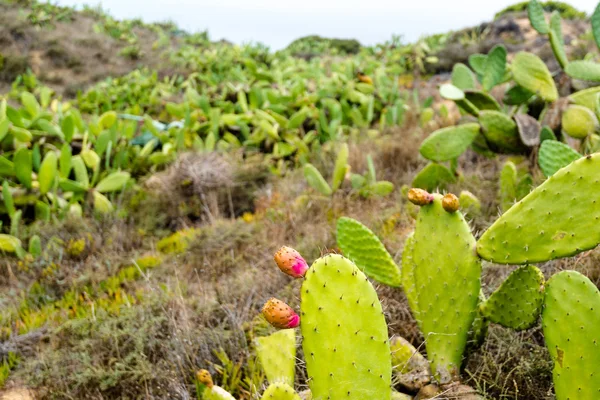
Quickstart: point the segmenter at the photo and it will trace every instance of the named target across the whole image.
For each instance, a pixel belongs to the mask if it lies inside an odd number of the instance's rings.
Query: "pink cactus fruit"
[[[294,249],[286,246],[282,246],[280,250],[275,253],[274,259],[281,271],[295,278],[299,278],[303,277],[308,269],[308,264],[300,254]]]

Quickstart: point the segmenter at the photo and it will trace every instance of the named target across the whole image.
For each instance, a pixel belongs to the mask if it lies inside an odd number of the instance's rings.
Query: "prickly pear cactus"
[[[546,344],[554,363],[553,373],[555,389],[557,400],[594,400],[600,398],[600,351],[598,347],[598,339],[600,335],[600,291],[588,278],[575,271],[563,271],[553,276],[547,283],[544,309],[542,315],[543,328]]]
[[[595,132],[595,131],[598,126],[598,120],[595,114],[589,109],[585,107],[577,105],[570,105],[562,116],[562,128],[565,133],[570,136],[577,139],[582,139]]]
[[[271,384],[263,394],[260,400],[300,400],[300,397],[290,385],[283,383],[275,383]]]
[[[402,286],[408,301],[410,308],[415,319],[420,323],[417,291],[415,279],[415,265],[413,257],[414,243],[414,233],[411,233],[406,239],[402,256],[401,278],[402,282]]]
[[[290,385],[294,384],[296,353],[296,338],[294,329],[285,329],[276,332],[268,336],[256,338],[256,350],[262,366],[270,383],[277,383],[281,382]]]
[[[508,115],[498,111],[486,110],[488,111],[481,111],[479,115],[479,121],[483,129],[483,134],[487,142],[491,148],[499,152],[512,153],[517,153],[522,152],[525,148],[519,136],[517,125]]]
[[[545,63],[537,56],[531,53],[522,51],[516,54],[512,62],[511,67],[514,79],[517,84],[531,92],[536,93],[546,102],[552,102],[558,99],[558,92],[552,76]]]
[[[447,185],[456,181],[456,177],[454,175],[448,168],[443,165],[435,163],[430,163],[421,170],[415,177],[412,183],[413,187],[419,188],[430,191],[438,189],[444,189]]]
[[[594,87],[575,92],[568,97],[569,101],[575,104],[583,106],[591,110],[594,110],[596,105],[597,97],[600,92],[600,86]]]
[[[502,109],[496,99],[489,94],[478,90],[465,90],[465,99],[474,105],[477,109],[482,110],[492,110],[499,111]]]
[[[582,157],[583,156],[566,144],[555,140],[546,140],[541,144],[538,154],[538,163],[542,171],[546,177],[551,176],[574,161]]]
[[[517,195],[517,169],[514,163],[508,160],[504,165],[501,171],[500,178],[500,203],[502,211],[505,212],[512,206],[516,199]]]
[[[214,386],[206,389],[203,393],[203,400],[235,400],[235,398],[228,392],[224,389],[218,386]]]
[[[435,193],[433,202],[421,207],[417,221],[414,236],[413,260],[415,264],[415,279],[418,296],[419,317],[433,374],[439,382],[446,383],[458,377],[463,353],[467,343],[468,333],[475,318],[480,288],[481,263],[475,252],[476,243],[467,223],[460,212],[447,212],[442,205],[442,196]]]
[[[471,216],[480,214],[481,210],[481,203],[479,199],[472,193],[468,191],[464,190],[460,192],[459,201],[462,209],[467,213],[471,215]]]
[[[473,123],[466,124],[439,129],[427,137],[422,143],[420,147],[420,152],[422,156],[429,160],[438,162],[443,161],[448,161],[459,157],[468,148],[479,133],[479,124]]]
[[[325,196],[330,196],[333,192],[330,186],[325,180],[319,171],[312,164],[306,163],[303,169],[304,175],[307,182],[311,187],[321,194]]]
[[[476,85],[476,81],[473,72],[465,65],[461,63],[456,63],[453,67],[451,78],[452,84],[462,90],[475,89]]]
[[[514,205],[489,228],[478,241],[477,248],[478,253],[483,259],[502,264],[523,264],[541,262],[574,255],[597,246],[600,241],[600,208],[598,204],[600,197],[600,182],[598,172],[600,168],[600,152],[577,160],[557,172],[523,199]]]
[[[544,296],[544,277],[540,270],[534,266],[528,265],[519,268],[512,272],[496,291],[484,302],[480,306],[481,313],[490,321],[515,330],[519,330],[528,329],[536,323],[540,314]]]
[[[376,235],[368,228],[359,222],[351,218],[343,217],[337,221],[337,242],[344,255],[351,260],[368,276],[377,281],[392,287],[399,287],[401,284],[401,275],[398,267],[389,253]]]
[[[340,255],[330,254],[315,261],[307,273],[301,289],[301,329],[303,337],[303,347],[310,389],[314,400],[339,399],[376,399],[389,400],[391,396],[391,359],[387,328],[381,305],[374,289],[366,277],[355,264]]]
[[[597,82],[600,81],[600,64],[590,61],[581,60],[571,62],[566,66],[565,70],[566,74],[573,78],[577,79]]]

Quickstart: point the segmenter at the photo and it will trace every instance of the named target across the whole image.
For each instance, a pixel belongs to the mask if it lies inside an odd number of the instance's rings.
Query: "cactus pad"
[[[540,97],[547,102],[552,102],[558,99],[558,92],[552,76],[545,63],[537,56],[531,53],[525,52],[518,52],[515,56],[512,62],[512,67],[513,77],[516,83],[522,87],[532,92],[539,94]]]
[[[466,124],[439,129],[427,137],[420,146],[420,152],[422,156],[429,160],[438,162],[451,160],[457,158],[468,148],[479,133],[479,125],[475,123]]]
[[[575,104],[583,106],[591,110],[595,109],[597,97],[600,92],[600,85],[595,87],[589,88],[584,90],[578,91],[570,95],[568,99]]]
[[[303,347],[310,389],[315,400],[336,399],[376,399],[389,400],[391,396],[391,359],[387,328],[381,305],[373,287],[364,274],[349,260],[339,255],[330,254],[315,261],[307,273],[301,289],[301,329],[303,337]]]
[[[331,188],[316,167],[315,168],[312,164],[306,163],[303,169],[304,175],[307,182],[311,187],[321,194],[325,196],[330,196],[333,192]]]
[[[508,160],[503,166],[500,176],[500,203],[502,211],[505,212],[510,208],[515,201],[517,196],[517,169],[514,163]]]
[[[260,400],[300,400],[300,397],[290,385],[283,383],[275,383],[271,384],[263,394]]]
[[[543,328],[546,344],[554,363],[553,374],[557,400],[594,400],[600,398],[600,351],[598,347],[598,339],[600,335],[600,291],[589,279],[575,271],[563,271],[553,276],[547,283],[545,299],[545,305],[542,315]]]
[[[460,212],[449,213],[442,208],[442,195],[436,194],[433,203],[421,207],[417,221],[414,236],[413,260],[415,264],[415,279],[418,295],[419,316],[428,354],[434,375],[442,384],[457,378],[469,332],[476,314],[480,285],[481,263],[475,252],[475,240],[471,233],[468,225]]]
[[[489,111],[481,111],[479,115],[479,121],[483,129],[483,134],[490,147],[500,152],[505,152],[509,153],[520,152],[525,148],[519,136],[517,125],[509,116],[501,112],[487,110]]]
[[[496,291],[484,302],[480,306],[481,313],[490,321],[515,330],[520,330],[527,329],[535,324],[541,311],[544,295],[543,287],[544,283],[544,277],[540,270],[534,266],[527,265],[519,268],[512,272]]]
[[[495,86],[502,82],[505,74],[507,58],[507,52],[505,46],[501,44],[493,47],[488,54],[484,66],[484,72],[482,78],[482,86],[485,91],[488,92]]]
[[[491,110],[500,111],[501,108],[498,102],[490,95],[484,92],[476,90],[465,90],[465,99],[473,104],[477,109],[482,110]]]
[[[547,34],[550,29],[548,25],[546,20],[543,6],[536,0],[531,0],[528,4],[528,14],[530,22],[533,28],[539,33],[543,34]]]
[[[595,132],[595,130],[598,126],[598,120],[595,114],[589,109],[583,106],[573,105],[568,107],[562,116],[562,128],[565,133],[573,138],[582,139]]]
[[[414,178],[412,184],[413,187],[431,191],[438,189],[444,189],[450,183],[454,183],[457,179],[450,170],[443,165],[435,163],[430,163],[421,170]]]
[[[570,77],[577,79],[589,81],[600,82],[600,64],[590,61],[581,61],[575,61],[571,62],[566,66],[565,71]]]
[[[337,242],[344,255],[355,263],[365,274],[373,279],[386,285],[398,288],[401,284],[400,270],[389,253],[376,235],[368,228],[359,222],[351,218],[343,217],[337,221]]]
[[[453,66],[452,72],[451,79],[452,84],[462,90],[470,89],[474,89],[476,85],[475,77],[472,71],[465,65],[461,63],[458,63]]]
[[[598,203],[600,196],[600,178],[597,173],[600,168],[600,152],[577,160],[557,172],[504,214],[483,234],[477,245],[478,253],[482,258],[501,264],[523,264],[541,262],[574,255],[597,246],[600,241],[600,209]]]
[[[460,192],[459,201],[462,210],[466,213],[471,215],[471,216],[479,214],[481,211],[481,203],[479,199],[472,193],[468,191],[464,190]]]
[[[275,383],[282,382],[292,386],[294,382],[296,355],[296,338],[294,329],[285,329],[276,332],[268,336],[256,338],[256,350],[262,366],[270,383]]]
[[[545,176],[547,177],[551,176],[559,170],[565,167],[574,161],[582,157],[579,153],[566,144],[553,140],[545,140],[540,147],[538,155],[538,162],[541,169]]]

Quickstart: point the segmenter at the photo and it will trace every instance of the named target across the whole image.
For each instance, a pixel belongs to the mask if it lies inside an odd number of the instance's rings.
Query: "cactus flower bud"
[[[267,321],[276,328],[283,329],[295,328],[299,326],[300,318],[291,307],[282,301],[275,298],[270,298],[263,307],[262,313]]]
[[[445,194],[442,200],[442,205],[445,211],[451,213],[455,212],[460,208],[460,204],[459,200],[457,196],[451,193]]]
[[[201,369],[196,373],[197,381],[205,385],[209,388],[212,388],[214,385],[211,375],[209,371],[205,369]]]
[[[416,205],[421,206],[429,204],[434,200],[434,196],[426,191],[422,189],[415,188],[411,188],[408,193],[408,198],[410,202]]]
[[[280,250],[275,253],[274,257],[275,261],[280,269],[285,273],[295,278],[303,277],[308,269],[308,265],[304,259],[295,249],[285,246],[283,246]]]

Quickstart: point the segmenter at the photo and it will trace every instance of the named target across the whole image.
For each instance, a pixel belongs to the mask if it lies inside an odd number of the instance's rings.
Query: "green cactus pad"
[[[466,347],[469,331],[475,318],[480,287],[481,263],[475,252],[476,243],[468,225],[460,212],[447,213],[442,206],[442,196],[436,193],[433,203],[421,207],[415,228],[413,258],[415,265],[415,278],[418,295],[419,316],[429,358],[435,378],[442,383],[446,383],[457,378],[460,368],[463,353]]]
[[[499,152],[514,153],[522,152],[525,148],[519,136],[517,125],[511,117],[501,112],[488,110],[486,111],[481,111],[479,115],[479,121],[483,129],[483,134],[491,148],[495,149]]]
[[[336,160],[333,174],[331,187],[332,191],[336,191],[342,184],[345,178],[348,169],[348,165],[349,149],[347,144],[343,143],[340,147],[337,156]]]
[[[401,279],[400,270],[389,253],[376,235],[368,228],[359,222],[351,218],[343,217],[338,219],[337,224],[337,242],[339,247],[345,256],[351,260],[369,277],[388,286],[397,287],[401,286]]]
[[[566,144],[553,140],[545,140],[540,147],[538,155],[538,162],[541,169],[545,176],[547,177],[551,176],[561,169],[565,167],[574,161],[582,157],[579,153]]]
[[[415,264],[413,260],[414,240],[414,233],[411,233],[406,239],[403,251],[402,258],[401,276],[403,289],[408,301],[410,308],[415,319],[419,322],[419,314],[417,292],[415,278]]]
[[[530,22],[532,26],[538,33],[545,34],[549,33],[549,27],[546,20],[544,10],[542,5],[536,0],[531,0],[528,4],[528,14]]]
[[[413,187],[431,191],[438,189],[444,189],[450,183],[454,183],[457,179],[450,170],[441,164],[434,163],[430,163],[421,170],[414,178],[412,184]]]
[[[300,400],[300,397],[290,385],[283,383],[275,383],[271,384],[263,394],[260,400]]]
[[[478,253],[483,259],[502,264],[523,264],[541,262],[574,255],[597,246],[600,241],[600,208],[597,203],[600,196],[600,178],[598,174],[600,167],[600,152],[577,160],[557,172],[499,218],[483,235],[477,245]]]
[[[311,187],[321,194],[325,196],[331,196],[332,190],[319,171],[312,164],[306,163],[303,169],[304,175],[307,182]]]
[[[556,10],[552,12],[550,21],[549,40],[554,54],[561,67],[561,68],[565,69],[568,64],[568,59],[565,51],[563,34],[562,33],[561,20],[560,13]]]
[[[532,92],[520,86],[516,85],[507,90],[504,96],[503,100],[504,104],[509,105],[521,105],[528,102],[534,95]]]
[[[507,53],[506,48],[502,45],[495,45],[490,51],[487,56],[484,66],[484,71],[482,79],[482,86],[484,91],[488,92],[495,86],[502,82],[505,74],[507,58]]]
[[[540,142],[542,143],[547,140],[552,140],[556,141],[558,139],[552,130],[552,129],[547,126],[544,126],[541,131],[540,134]]]
[[[479,199],[472,193],[468,191],[461,191],[459,197],[459,201],[461,209],[466,213],[472,215],[478,215],[481,211],[481,203]]]
[[[461,63],[456,63],[452,70],[451,81],[453,85],[462,90],[473,89],[476,87],[476,82],[475,77],[473,73],[466,65]]]
[[[522,143],[529,147],[533,147],[540,144],[540,140],[541,126],[539,122],[534,118],[526,114],[518,114],[513,117],[514,121],[515,120],[518,130],[519,135]]]
[[[484,92],[476,90],[465,90],[465,99],[472,103],[477,109],[482,110],[489,110],[500,111],[501,108],[498,102],[490,95]]]
[[[363,273],[349,260],[339,255],[329,254],[315,261],[306,274],[301,290],[301,329],[303,337],[303,348],[310,388],[314,399],[376,399],[389,400],[391,396],[391,359],[387,328],[382,308],[374,288]]]
[[[598,339],[600,335],[600,291],[588,278],[575,271],[563,271],[553,276],[547,283],[544,309],[542,313],[542,322],[545,341],[554,363],[553,373],[556,396],[557,400],[595,400],[600,398],[600,351],[598,347]]]
[[[589,88],[584,90],[578,91],[570,95],[568,99],[575,104],[583,106],[591,110],[595,110],[597,98],[600,93],[600,85],[595,87]]]
[[[420,152],[422,156],[429,160],[438,162],[451,160],[457,158],[468,148],[479,133],[479,124],[473,123],[458,125],[440,129],[429,135],[422,143],[420,147]]]
[[[589,81],[600,82],[600,64],[590,61],[572,61],[566,66],[565,71],[570,77],[577,79]]]
[[[562,116],[562,128],[565,133],[573,138],[582,139],[595,132],[595,131],[598,126],[598,120],[595,114],[589,109],[583,106],[573,105],[568,107]]]
[[[439,92],[442,98],[449,100],[457,101],[464,100],[465,94],[461,89],[457,87],[452,84],[444,84],[440,86]]]
[[[558,96],[558,92],[551,74],[544,62],[537,56],[531,53],[525,52],[520,52],[515,55],[512,65],[513,78],[517,84],[530,91],[538,94],[544,101],[551,102],[557,100]]]
[[[262,366],[270,383],[277,383],[282,382],[292,386],[294,382],[296,357],[296,338],[294,329],[284,329],[264,337],[258,337],[256,340],[256,350]]]
[[[591,17],[592,32],[596,43],[599,48],[600,48],[600,4],[598,4],[595,9]]]
[[[544,276],[538,268],[530,265],[520,267],[512,272],[496,291],[484,302],[480,306],[481,313],[490,321],[515,330],[521,330],[530,328],[536,323],[541,311],[544,295],[543,284],[544,286]]]

